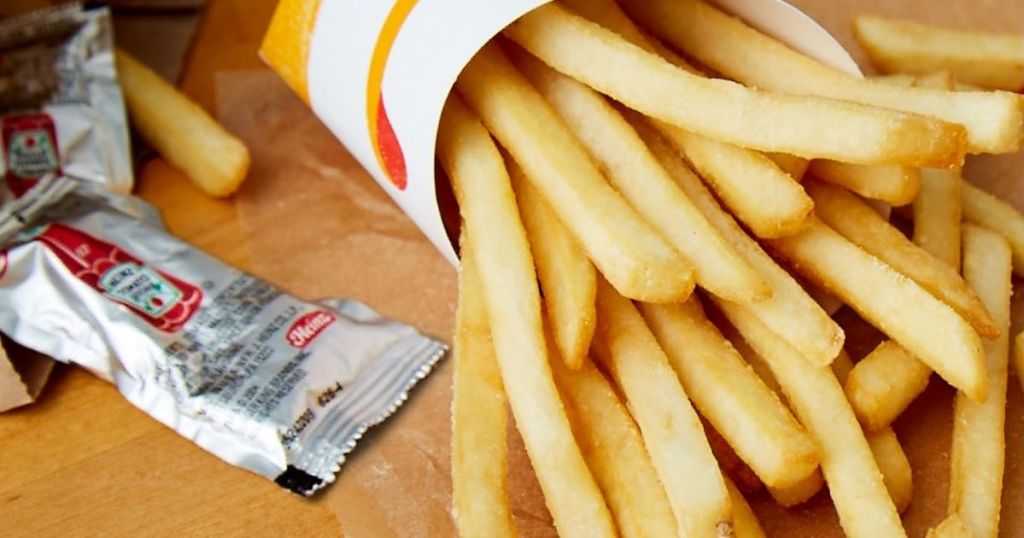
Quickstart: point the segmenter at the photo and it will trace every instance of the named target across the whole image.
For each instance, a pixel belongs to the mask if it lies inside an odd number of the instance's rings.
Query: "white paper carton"
[[[443,226],[435,192],[434,163],[435,141],[442,107],[461,70],[487,41],[524,13],[547,2],[535,0],[392,0],[384,3],[355,0],[281,0],[260,53],[310,105],[312,109],[452,264],[457,263],[456,255]],[[718,0],[718,5],[798,50],[836,68],[860,76],[856,64],[833,37],[807,16],[782,0]]]

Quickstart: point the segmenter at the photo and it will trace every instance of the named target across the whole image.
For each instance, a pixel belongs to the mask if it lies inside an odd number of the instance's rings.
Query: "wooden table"
[[[267,479],[226,464],[133,407],[112,386],[76,367],[58,367],[37,404],[0,416],[0,536],[341,536],[340,524],[324,500],[306,500],[286,493]],[[244,269],[252,262],[232,201],[213,201],[194,189],[183,176],[158,158],[146,164],[138,175],[137,193],[161,209],[171,231],[222,259]],[[214,73],[263,66],[255,52],[276,1],[272,0],[212,0],[181,83],[185,91],[211,111],[214,103]]]

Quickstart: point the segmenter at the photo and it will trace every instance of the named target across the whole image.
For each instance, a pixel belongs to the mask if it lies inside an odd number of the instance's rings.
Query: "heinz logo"
[[[313,341],[325,328],[335,321],[335,317],[332,313],[321,310],[308,313],[299,318],[292,326],[289,330],[286,336],[287,341],[293,346],[299,348],[303,348]]]

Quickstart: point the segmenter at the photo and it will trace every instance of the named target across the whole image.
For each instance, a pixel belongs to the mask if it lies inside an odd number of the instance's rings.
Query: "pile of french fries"
[[[990,57],[996,37],[956,33],[957,46],[935,47],[951,39],[949,31],[914,25],[921,46],[912,52],[900,22],[870,17],[855,20],[857,32],[881,67],[900,74],[863,80],[826,67],[700,0],[560,0],[527,13],[483,48],[463,71],[442,115],[437,150],[463,216],[453,402],[453,506],[460,536],[515,536],[506,490],[506,404],[522,437],[558,533],[567,537],[629,536],[756,537],[764,534],[742,493],[752,481],[785,507],[799,505],[827,486],[846,535],[869,538],[906,535],[898,514],[912,501],[911,467],[890,424],[926,386],[933,371],[956,390],[948,517],[932,531],[937,536],[997,536],[1005,452],[1003,434],[1009,361],[1011,272],[1024,277],[1024,215],[960,177],[965,154],[1018,152],[1024,135],[1024,96],[997,90],[1019,84],[1024,59],[983,62],[940,53],[981,47]],[[839,301],[853,309],[888,338],[856,364],[844,351],[844,331],[821,304]],[[912,206],[913,232],[909,238],[872,207],[873,201]],[[1014,365],[1024,380],[1024,335],[1017,335]]]

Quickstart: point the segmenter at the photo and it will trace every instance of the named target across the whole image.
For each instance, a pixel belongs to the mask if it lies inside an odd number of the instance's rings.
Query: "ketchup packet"
[[[29,16],[22,22],[38,31],[20,33],[19,50],[30,56],[39,52],[46,61],[21,58],[17,65],[34,65],[50,85],[40,98],[14,100],[19,106],[1,105],[7,179],[0,221],[0,331],[26,348],[84,367],[115,385],[127,399],[156,419],[226,461],[265,476],[297,494],[308,495],[330,482],[365,431],[397,411],[412,388],[446,352],[446,346],[409,326],[386,319],[361,302],[341,300],[317,303],[302,301],[261,280],[226,265],[167,233],[156,210],[141,200],[115,192],[124,184],[101,175],[128,167],[128,152],[106,147],[114,138],[115,124],[124,130],[123,113],[100,129],[110,117],[90,99],[56,97],[53,88],[90,80],[74,69],[63,71],[59,44],[79,40],[88,27],[94,38],[110,26],[107,11],[68,7]],[[61,147],[62,132],[78,121],[93,122],[85,135]],[[80,163],[98,155],[122,161],[97,168]],[[5,95],[7,73],[13,71],[16,84],[27,70],[0,71],[0,97]],[[111,46],[107,37],[84,48],[91,54]],[[73,115],[52,113],[54,103],[77,110]],[[6,22],[0,28],[0,51],[4,32],[20,26]],[[91,141],[99,145],[94,153],[80,151]],[[6,56],[0,56],[0,69],[9,67]],[[89,169],[100,175],[78,174]]]

